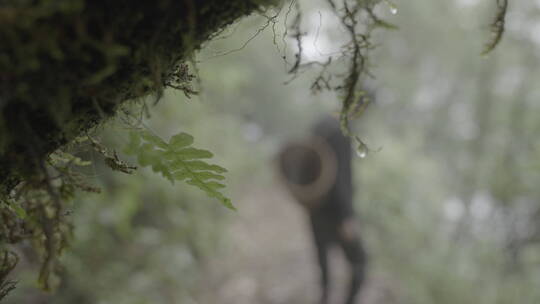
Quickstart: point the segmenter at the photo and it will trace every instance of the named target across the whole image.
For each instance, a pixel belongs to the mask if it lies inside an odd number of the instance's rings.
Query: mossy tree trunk
[[[34,1],[0,0],[0,194],[6,194],[14,185],[38,172],[41,160],[50,153],[114,114],[117,107],[125,101],[161,91],[167,82],[178,73],[178,64],[188,57],[215,32],[242,16],[248,14],[273,1],[267,0],[168,0],[142,1],[118,0],[38,0]]]

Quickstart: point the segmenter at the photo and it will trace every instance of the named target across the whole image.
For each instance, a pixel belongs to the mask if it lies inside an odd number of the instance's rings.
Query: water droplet
[[[367,146],[365,144],[361,143],[360,143],[357,148],[356,151],[357,156],[361,158],[365,158],[367,156],[368,152]]]
[[[358,157],[363,158],[365,158],[367,155],[366,151],[361,151],[357,150],[357,153]]]
[[[388,0],[385,0],[386,4],[389,6],[391,14],[393,14],[394,15],[398,13],[398,10],[397,5],[392,2]]]

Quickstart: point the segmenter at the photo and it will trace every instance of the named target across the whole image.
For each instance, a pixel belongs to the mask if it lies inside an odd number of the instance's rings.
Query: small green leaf
[[[223,196],[222,195],[222,199],[221,197],[220,200],[224,206],[232,210],[236,210],[236,209],[232,203],[230,199]]]
[[[228,171],[224,168],[220,166],[207,163],[203,161],[197,160],[184,160],[180,159],[173,161],[170,165],[171,169],[175,170],[180,169],[185,169],[186,167],[190,170],[197,171],[212,171],[218,173],[224,173]]]
[[[195,178],[185,181],[189,184],[197,187],[204,191],[209,197],[212,197],[217,199],[221,201],[223,205],[230,209],[235,210],[237,209],[232,205],[232,204],[229,198],[226,197],[221,193],[214,188],[208,186],[208,183],[206,183],[196,178]]]
[[[211,158],[213,157],[213,155],[210,151],[191,147],[189,147],[173,152],[177,159],[178,158],[184,160],[200,159]]]
[[[178,171],[173,173],[173,176],[175,180],[182,181],[189,177],[191,177],[190,176],[189,172],[185,171]]]
[[[212,181],[210,181],[206,183],[207,186],[213,189],[218,190],[216,189],[221,189],[226,187],[225,185],[218,182]]]
[[[161,172],[163,176],[173,184],[174,184],[175,179],[172,174],[169,170],[166,170]]]
[[[138,162],[139,162],[141,166],[157,165],[161,163],[161,153],[158,151],[154,149],[154,146],[148,143],[144,143],[141,147],[138,154]]]
[[[174,179],[168,167],[162,163],[159,163],[152,166],[153,173],[154,172],[160,173],[172,183],[174,183]]]
[[[168,149],[168,144],[160,138],[146,131],[141,133],[141,138],[150,143],[152,143],[156,146],[163,149]]]
[[[205,181],[209,179],[224,180],[225,178],[224,176],[209,172],[205,171],[207,172],[197,172],[195,173],[198,178],[203,181]]]
[[[227,172],[227,170],[221,166],[209,164],[205,162],[196,160],[192,161],[185,161],[185,165],[187,165],[189,169],[194,170],[206,170],[213,171],[217,173],[223,173]]]
[[[171,149],[176,150],[189,146],[193,144],[194,140],[193,136],[190,135],[186,133],[183,132],[178,134],[171,137],[169,145],[170,145]]]

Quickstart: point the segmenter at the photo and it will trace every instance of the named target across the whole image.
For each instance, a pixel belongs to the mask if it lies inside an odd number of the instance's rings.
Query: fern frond
[[[154,172],[160,173],[172,183],[175,181],[181,181],[198,188],[204,192],[210,197],[218,199],[222,204],[231,209],[235,209],[230,200],[219,191],[226,186],[218,182],[226,179],[222,174],[228,170],[217,165],[208,163],[202,160],[212,158],[213,154],[210,151],[193,147],[194,140],[193,136],[183,132],[172,136],[168,142],[153,134],[147,131],[137,132],[134,131],[130,133],[130,140],[124,150],[125,154],[136,156],[140,165],[144,167],[150,166]]]

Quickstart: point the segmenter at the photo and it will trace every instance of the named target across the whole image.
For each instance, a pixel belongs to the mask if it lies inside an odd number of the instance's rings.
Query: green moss
[[[149,2],[136,2],[125,0],[42,0],[36,1],[0,0],[0,107],[0,184],[4,184],[13,175],[28,176],[36,170],[31,160],[43,157],[81,133],[114,114],[119,104],[127,100],[161,91],[168,78],[173,74],[176,64],[183,60],[195,50],[215,31],[271,1],[220,1],[216,0],[196,1],[161,0]]]

